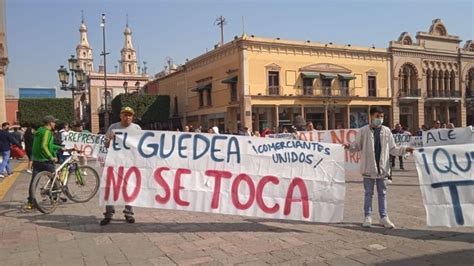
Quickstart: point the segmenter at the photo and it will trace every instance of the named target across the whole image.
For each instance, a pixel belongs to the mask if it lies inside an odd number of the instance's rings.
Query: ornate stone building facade
[[[403,32],[397,40],[390,42],[389,49],[392,63],[391,67],[393,95],[393,116],[394,122],[399,122],[403,125],[415,130],[423,125],[430,127],[436,119],[444,123],[452,122],[457,127],[473,124],[472,117],[472,104],[474,68],[474,46],[471,41],[467,41],[464,47],[460,47],[461,39],[457,36],[449,35],[446,27],[440,19],[435,19],[427,32],[418,32],[414,41],[408,32]]]

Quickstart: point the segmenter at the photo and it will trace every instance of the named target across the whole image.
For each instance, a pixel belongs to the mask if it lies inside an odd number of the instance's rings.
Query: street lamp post
[[[128,81],[124,81],[123,85],[125,92],[125,94],[128,94]]]
[[[136,93],[139,93],[140,86],[140,82],[138,81],[135,83]]]
[[[67,91],[72,91],[72,97],[73,119],[76,120],[75,113],[75,91],[79,91],[84,89],[83,84],[85,76],[84,72],[77,63],[77,59],[72,55],[68,60],[69,68],[71,75],[71,84],[69,84],[69,72],[62,64],[58,70],[59,79],[61,84],[61,89]],[[76,80],[77,85],[76,86],[74,80]]]
[[[105,28],[105,14],[102,14],[102,20],[100,25],[102,28],[103,46],[103,50],[101,54],[99,55],[103,56],[104,66],[104,87],[105,93],[104,91],[105,97],[105,104],[104,123],[104,128],[108,128],[109,124],[109,120],[108,99],[107,80],[106,55],[109,55],[106,51],[106,47]]]

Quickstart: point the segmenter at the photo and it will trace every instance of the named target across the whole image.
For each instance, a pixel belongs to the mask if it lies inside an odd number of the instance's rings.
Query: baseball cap
[[[124,107],[122,108],[120,113],[129,113],[133,115],[135,114],[134,110],[130,107]]]
[[[51,115],[46,115],[48,116],[43,117],[43,122],[45,123],[56,122],[59,120],[57,119]]]

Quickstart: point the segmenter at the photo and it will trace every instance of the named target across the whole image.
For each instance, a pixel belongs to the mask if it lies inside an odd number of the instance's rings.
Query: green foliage
[[[111,122],[118,122],[120,119],[120,110],[124,107],[131,107],[135,112],[135,118],[137,123],[141,125],[145,125],[154,122],[163,122],[169,120],[170,108],[170,100],[169,96],[163,96],[135,94],[121,94],[112,99],[112,111]]]
[[[47,115],[51,115],[58,119],[59,119],[58,123],[69,122],[73,122],[72,99],[68,98],[42,98],[40,99],[19,99],[18,107],[19,109],[19,121],[22,126],[27,126],[38,127],[43,125],[42,118]]]

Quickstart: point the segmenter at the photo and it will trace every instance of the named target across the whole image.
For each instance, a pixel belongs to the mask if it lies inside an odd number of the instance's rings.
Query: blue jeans
[[[384,179],[363,178],[363,181],[365,193],[364,208],[364,216],[370,216],[372,212],[372,199],[374,191],[374,184],[377,186],[378,200],[379,214],[381,219],[387,216],[387,202],[386,197],[387,189],[386,184]]]
[[[9,175],[13,174],[13,170],[11,169],[10,162],[10,150],[6,151],[1,152],[2,157],[3,159],[1,164],[0,165],[0,174],[4,174],[3,173],[6,169],[7,174]]]

